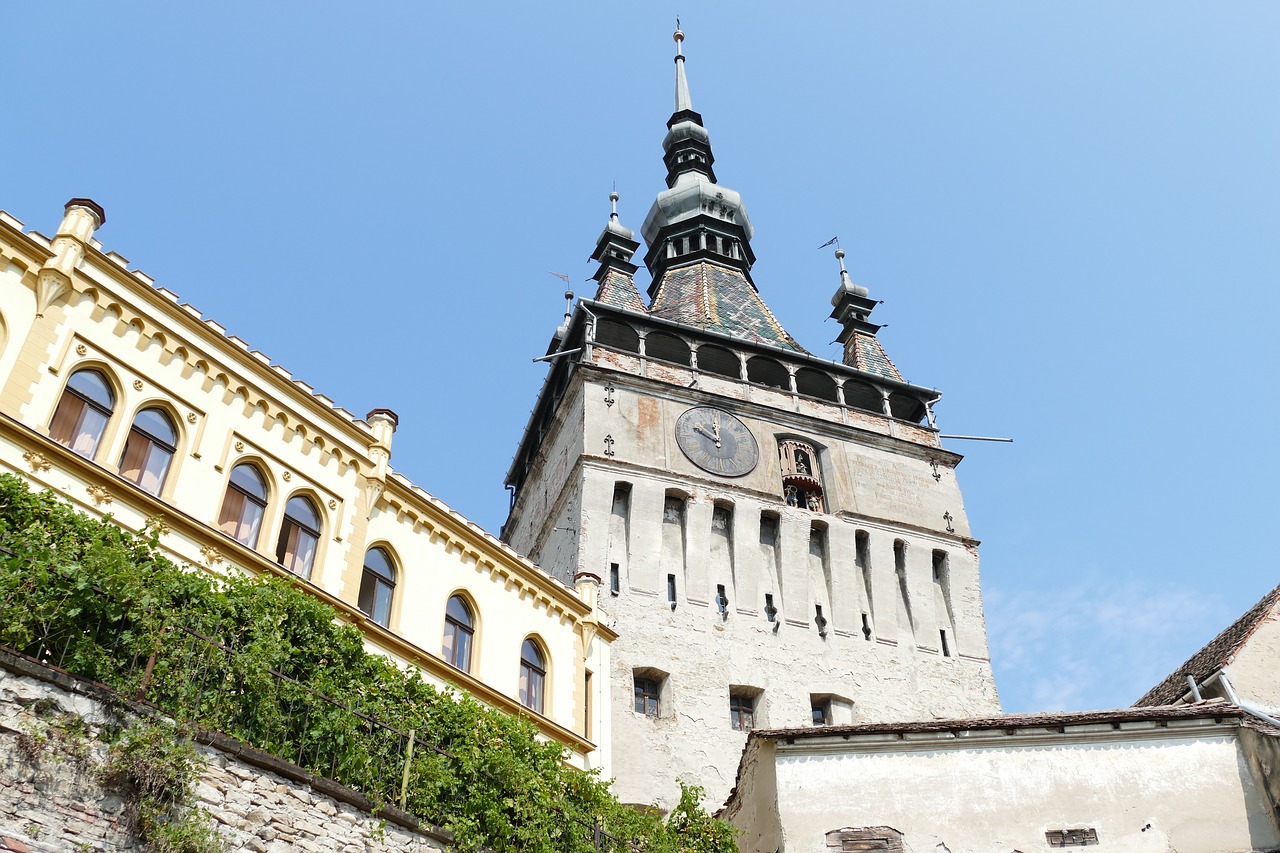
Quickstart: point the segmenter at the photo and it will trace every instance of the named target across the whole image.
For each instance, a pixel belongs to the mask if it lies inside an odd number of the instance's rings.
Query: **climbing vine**
[[[462,845],[482,845],[500,853],[589,853],[603,832],[647,853],[735,853],[732,829],[699,807],[700,790],[688,787],[668,819],[620,804],[604,779],[566,766],[564,747],[540,739],[533,724],[435,686],[365,649],[363,636],[354,627],[340,624],[332,609],[285,580],[236,576],[217,578],[178,566],[160,554],[154,531],[138,535],[78,512],[50,492],[34,493],[17,477],[0,475],[0,602],[0,643],[107,685],[126,696],[141,695],[179,720],[222,732],[362,792],[375,803],[391,804],[454,833]],[[139,829],[163,840],[179,799],[146,791],[146,775],[136,778],[121,770],[140,790]],[[129,767],[129,756],[157,755],[159,734],[139,734],[122,753],[120,768]],[[165,853],[203,853],[194,835],[180,846],[154,848]],[[175,752],[154,766],[188,768]],[[178,791],[162,773],[157,791]]]

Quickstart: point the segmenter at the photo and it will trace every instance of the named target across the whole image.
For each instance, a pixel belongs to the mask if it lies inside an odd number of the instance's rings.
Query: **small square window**
[[[731,728],[738,731],[749,732],[754,728],[755,720],[756,696],[742,692],[730,692],[730,708]]]
[[[828,701],[816,701],[812,703],[811,710],[811,721],[813,726],[825,726],[831,724],[831,707],[829,699]]]
[[[636,676],[634,680],[634,710],[638,713],[649,717],[658,718],[660,714],[660,683],[655,679]]]

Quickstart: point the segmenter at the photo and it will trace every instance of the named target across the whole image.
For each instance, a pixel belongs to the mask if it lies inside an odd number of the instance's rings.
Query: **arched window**
[[[310,500],[302,496],[295,496],[288,501],[277,544],[276,555],[277,561],[287,569],[304,578],[309,578],[319,541],[319,516]]]
[[[365,558],[358,600],[358,607],[380,625],[389,626],[395,582],[395,571],[392,561],[384,549],[375,547],[368,550]]]
[[[543,714],[546,672],[545,657],[535,640],[531,638],[525,640],[522,646],[519,679],[519,699],[522,704],[535,711]]]
[[[625,323],[605,318],[600,318],[595,325],[594,341],[599,344],[630,352],[639,352],[639,335],[632,327]]]
[[[75,372],[69,379],[50,423],[49,434],[51,438],[87,458],[93,457],[114,408],[114,395],[105,377],[99,371],[86,369]]]
[[[737,355],[726,349],[712,345],[705,345],[698,348],[697,355],[698,369],[703,372],[720,375],[735,379],[741,379],[741,363]]]
[[[120,463],[120,474],[154,495],[158,495],[162,488],[171,462],[176,451],[177,433],[168,415],[158,408],[147,408],[138,412],[131,427]]]
[[[895,392],[890,395],[889,401],[891,414],[895,418],[916,423],[921,422],[925,416],[925,406],[922,401],[911,395]]]
[[[875,413],[883,413],[883,396],[879,389],[869,384],[854,380],[846,380],[844,384],[844,398],[847,406]]]
[[[651,358],[673,362],[688,366],[690,362],[690,350],[688,344],[677,336],[660,332],[651,332],[646,336],[645,347],[646,355]]]
[[[461,596],[453,595],[447,603],[443,642],[443,656],[448,663],[462,671],[470,671],[474,631],[474,619],[471,609]]]
[[[826,373],[805,367],[796,371],[796,382],[797,390],[800,394],[832,402],[838,402],[835,380]]]
[[[750,382],[786,390],[790,390],[790,380],[786,368],[772,359],[761,356],[755,356],[748,360],[747,364],[748,378]]]
[[[230,476],[218,522],[219,529],[248,547],[256,547],[267,500],[267,490],[264,479],[255,465],[244,463],[234,467]]]

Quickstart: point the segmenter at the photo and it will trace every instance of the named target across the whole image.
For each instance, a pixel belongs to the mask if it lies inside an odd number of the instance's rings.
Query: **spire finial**
[[[685,58],[682,52],[682,43],[685,35],[679,27],[679,20],[677,17],[677,28],[672,36],[678,49],[675,57],[676,71],[676,85],[675,114],[684,111],[693,111],[692,103],[685,71]]]
[[[615,222],[618,221],[618,216],[617,203],[620,197],[615,188],[610,194],[609,198],[611,202],[612,208],[610,219]]]

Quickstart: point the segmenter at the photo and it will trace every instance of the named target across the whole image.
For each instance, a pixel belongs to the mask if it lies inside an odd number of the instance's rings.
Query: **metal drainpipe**
[[[1280,721],[1266,712],[1248,702],[1240,700],[1234,690],[1229,679],[1226,669],[1219,670],[1218,677],[1230,701],[1253,716],[1263,720],[1274,726],[1280,727]]]

